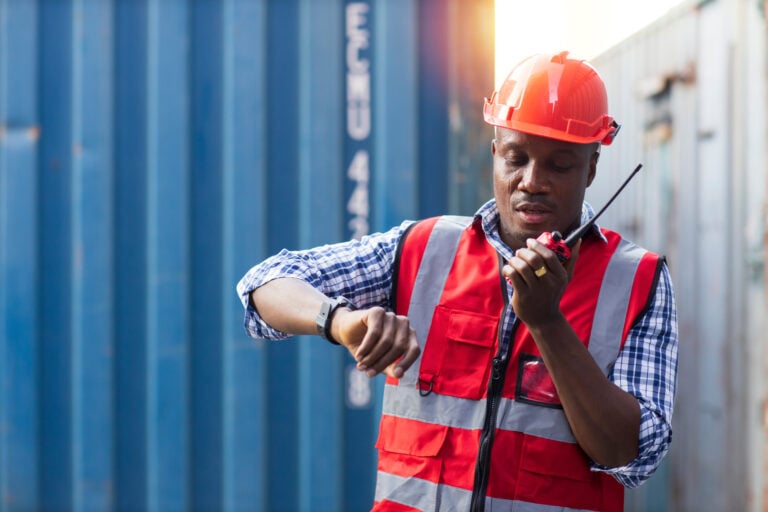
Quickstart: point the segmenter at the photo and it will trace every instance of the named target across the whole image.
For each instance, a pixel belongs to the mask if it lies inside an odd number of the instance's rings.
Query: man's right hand
[[[380,307],[354,311],[340,307],[335,311],[331,319],[331,334],[333,338],[348,349],[357,362],[357,367],[371,377],[383,372],[392,377],[400,379],[421,353],[415,333],[407,317],[394,314]]]

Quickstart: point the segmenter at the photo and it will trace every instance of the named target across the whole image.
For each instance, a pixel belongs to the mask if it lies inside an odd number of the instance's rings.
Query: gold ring
[[[536,277],[539,278],[543,276],[547,273],[547,270],[545,266],[543,266],[538,269],[536,269],[534,273],[535,273]]]

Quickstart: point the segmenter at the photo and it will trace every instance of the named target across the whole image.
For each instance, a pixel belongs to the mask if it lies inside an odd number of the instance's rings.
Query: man
[[[624,487],[635,487],[651,475],[669,449],[677,364],[677,322],[671,282],[664,260],[609,231],[593,228],[574,245],[572,257],[563,264],[554,252],[535,239],[543,232],[569,233],[595,215],[583,196],[595,177],[601,146],[611,143],[620,126],[607,113],[605,86],[589,63],[562,54],[533,56],[518,64],[484,107],[484,119],[497,130],[492,144],[494,197],[471,218],[447,216],[402,224],[389,231],[353,241],[300,252],[284,251],[250,270],[237,286],[246,309],[246,327],[251,336],[278,339],[293,334],[316,334],[347,348],[367,375],[388,374],[378,442],[379,460],[374,511],[442,510],[579,510],[622,511]]]

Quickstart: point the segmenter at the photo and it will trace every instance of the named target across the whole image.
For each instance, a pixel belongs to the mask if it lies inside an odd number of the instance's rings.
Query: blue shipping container
[[[249,267],[282,248],[302,248],[388,228],[400,221],[439,213],[468,214],[490,197],[489,130],[481,120],[482,97],[493,89],[493,0],[0,0],[0,512],[39,510],[173,510],[359,511],[371,506],[376,462],[374,447],[382,382],[360,377],[349,356],[314,337],[270,344],[245,337],[235,284]]]

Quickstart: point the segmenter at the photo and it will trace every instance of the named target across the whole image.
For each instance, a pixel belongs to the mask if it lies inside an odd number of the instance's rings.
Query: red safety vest
[[[421,357],[400,381],[388,377],[377,447],[380,451],[374,511],[469,511],[474,489],[485,489],[485,498],[476,490],[487,511],[538,510],[623,511],[623,486],[606,473],[591,471],[588,458],[575,441],[542,358],[524,323],[517,323],[503,380],[492,375],[498,360],[499,336],[509,298],[500,271],[502,260],[486,239],[480,223],[466,217],[443,216],[416,223],[400,243],[395,269],[393,297],[397,314],[407,314],[421,344]],[[611,231],[603,230],[608,243],[595,236],[584,239],[572,278],[561,300],[561,310],[607,376],[633,323],[643,314],[654,292],[662,262],[658,256],[640,248]],[[476,475],[488,463],[486,477]],[[494,391],[493,382],[501,383]]]

